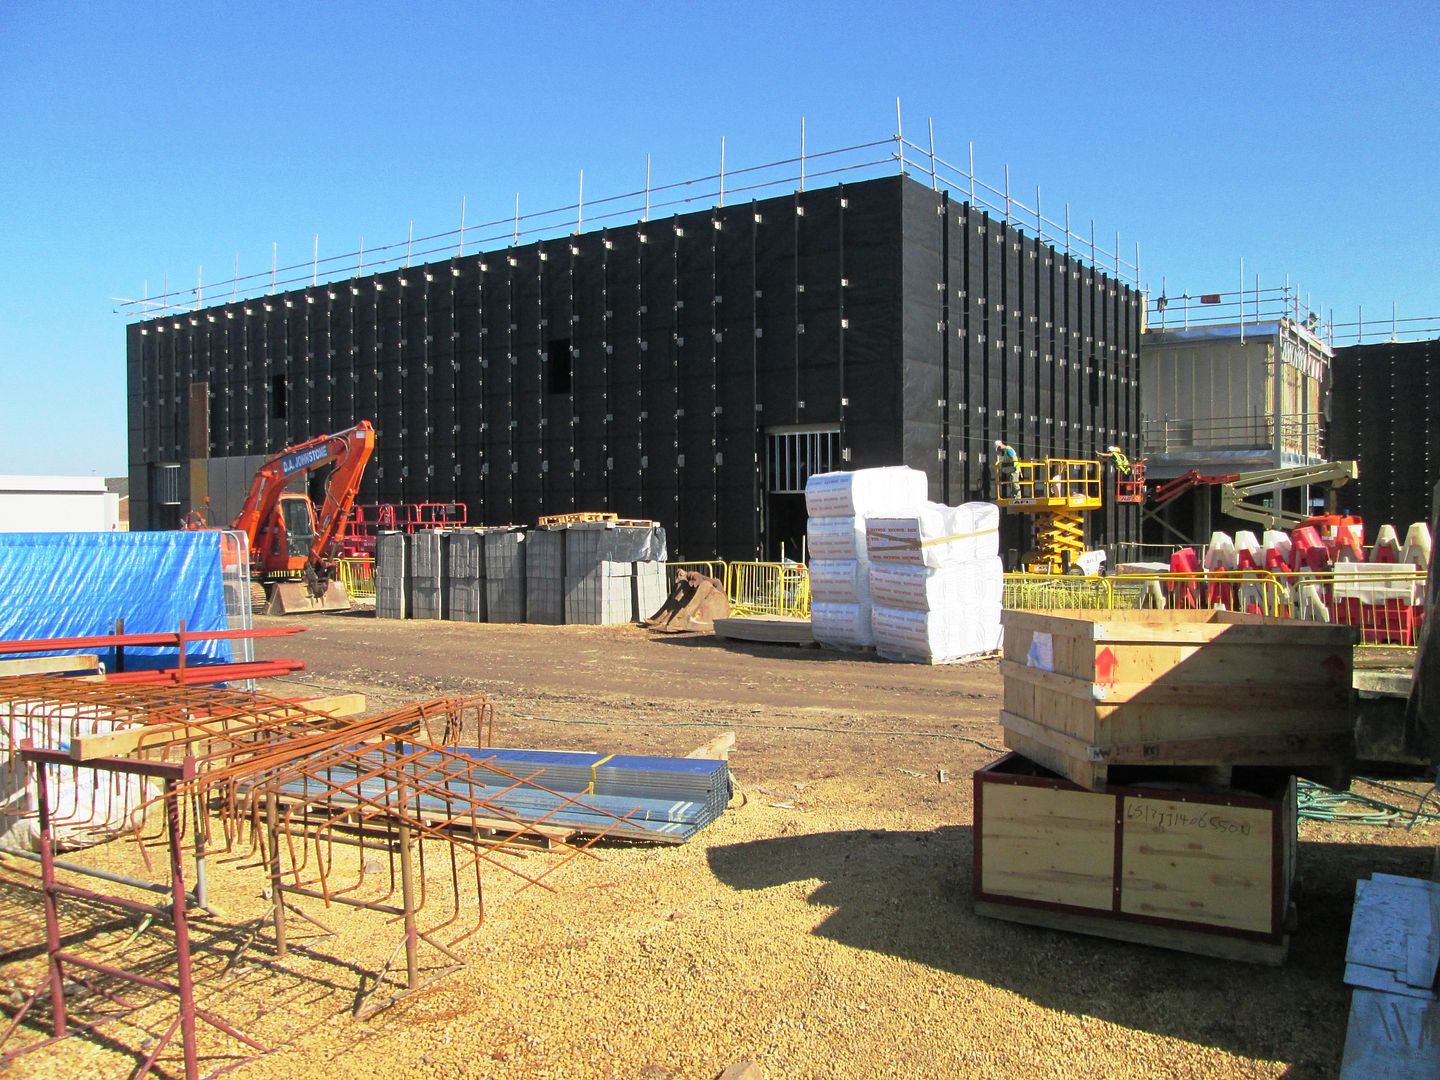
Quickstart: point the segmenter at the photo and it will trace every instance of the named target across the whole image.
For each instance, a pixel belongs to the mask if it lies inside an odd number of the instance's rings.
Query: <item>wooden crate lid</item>
[[[1121,609],[1068,609],[1061,611],[1009,609],[1002,612],[1002,623],[1007,629],[1028,630],[1075,638],[1118,643],[1153,644],[1209,643],[1223,638],[1226,644],[1295,644],[1341,646],[1353,645],[1358,639],[1358,631],[1352,627],[1265,616],[1223,610]]]

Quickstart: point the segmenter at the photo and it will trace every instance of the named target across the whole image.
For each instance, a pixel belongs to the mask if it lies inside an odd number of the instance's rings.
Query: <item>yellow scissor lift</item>
[[[1004,509],[1035,514],[1034,548],[1024,557],[1024,569],[1030,573],[1063,574],[1069,565],[1078,565],[1079,557],[1085,553],[1084,514],[1102,506],[1102,462],[1095,460],[1047,458],[1041,461],[1015,461],[1009,474],[997,467],[998,504]]]

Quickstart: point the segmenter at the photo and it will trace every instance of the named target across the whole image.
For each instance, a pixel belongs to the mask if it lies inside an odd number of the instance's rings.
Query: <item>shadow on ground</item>
[[[651,642],[694,649],[716,649],[770,659],[785,659],[821,662],[842,662],[892,666],[895,662],[881,657],[871,650],[852,652],[826,648],[813,644],[776,644],[723,639],[711,633],[671,634],[653,632],[647,636]]]
[[[1245,1057],[1291,1063],[1289,1078],[1332,1076],[1339,1068],[1350,995],[1342,983],[1343,961],[1355,879],[1377,871],[1426,876],[1429,853],[1425,849],[1302,843],[1297,857],[1304,890],[1298,898],[1300,923],[1287,964],[1281,969],[1247,965],[982,918],[971,911],[972,829],[965,826],[917,832],[855,830],[773,838],[713,848],[708,854],[712,870],[723,883],[739,890],[765,889],[795,881],[821,880],[808,901],[835,909],[815,932],[840,943],[901,958],[1009,990],[1059,1012],[1088,1015],[1119,1025],[1210,1046]]]

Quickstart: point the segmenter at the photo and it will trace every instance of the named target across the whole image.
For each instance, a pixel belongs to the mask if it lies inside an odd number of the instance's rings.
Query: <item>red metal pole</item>
[[[46,925],[46,943],[48,956],[50,989],[53,1017],[52,1032],[55,1037],[64,1037],[67,1027],[62,965],[59,956],[61,949],[58,909],[55,893],[55,874],[52,825],[49,808],[49,792],[46,765],[40,762],[37,766],[37,787],[39,806],[40,847],[43,903]]]
[[[173,900],[172,918],[176,940],[181,1030],[186,1080],[199,1080],[196,1050],[195,1008],[184,880],[179,808],[175,780],[166,778],[165,783],[165,809],[171,865]],[[194,779],[195,771],[194,757],[186,757],[184,764],[184,780]]]

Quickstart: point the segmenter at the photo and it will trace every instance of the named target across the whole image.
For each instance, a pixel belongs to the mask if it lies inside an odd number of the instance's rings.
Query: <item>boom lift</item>
[[[359,488],[363,472],[375,446],[374,427],[368,420],[344,431],[316,437],[286,449],[268,459],[257,471],[245,502],[231,528],[246,533],[251,556],[252,602],[264,602],[266,614],[281,615],[311,611],[348,610],[349,597],[339,579],[337,556],[345,525]],[[330,464],[334,464],[325,486],[325,498],[318,513],[307,494],[284,490],[293,479]],[[186,520],[184,528],[204,527],[191,514]]]
[[[1280,497],[1284,492],[1311,486],[1339,487],[1358,476],[1357,464],[1353,461],[1340,461],[1246,473],[1221,486],[1221,513],[1232,517],[1263,524],[1266,528],[1287,530],[1315,523],[1318,519],[1307,512],[1299,513],[1282,509]],[[1256,498],[1265,495],[1276,495],[1275,506],[1267,506]]]

